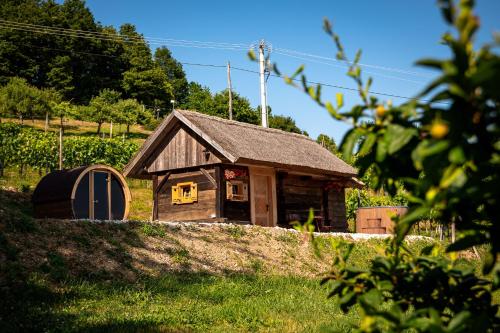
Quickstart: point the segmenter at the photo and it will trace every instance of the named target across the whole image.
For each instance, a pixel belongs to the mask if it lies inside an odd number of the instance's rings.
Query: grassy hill
[[[31,193],[42,175],[30,169],[22,177],[15,168],[8,168],[0,181],[0,332],[46,331],[51,332],[119,332],[264,331],[268,332],[301,331],[348,332],[359,319],[355,313],[346,315],[341,312],[335,299],[327,299],[328,287],[319,286],[320,277],[330,268],[331,249],[328,240],[339,236],[330,235],[321,238],[323,257],[318,259],[305,236],[291,230],[220,224],[154,224],[147,222],[151,212],[151,182],[128,179],[133,198],[130,217],[132,222],[116,224],[81,221],[33,220],[30,199]],[[348,241],[356,243],[351,262],[361,268],[367,267],[371,259],[383,251],[383,239],[356,240],[348,236]],[[69,122],[66,135],[95,135],[95,125]],[[481,262],[466,252],[461,260],[464,265],[478,269]],[[433,240],[416,238],[407,245],[416,252]],[[133,128],[132,139],[142,141],[148,132],[141,128]],[[43,122],[28,123],[27,125],[43,128]]]
[[[132,222],[119,224],[48,220],[34,220],[30,217],[29,194],[3,189],[0,193],[0,312],[0,324],[4,331],[112,331],[123,332],[148,331],[315,331],[333,328],[346,332],[357,319],[354,315],[344,316],[336,305],[336,301],[327,299],[328,288],[319,286],[320,275],[329,269],[329,251],[325,246],[325,258],[315,257],[309,243],[295,231],[253,226],[194,224],[153,224],[146,222]],[[370,258],[381,252],[383,241],[378,239],[357,242],[352,260],[361,267],[366,267]],[[430,241],[416,240],[410,245],[417,250]]]

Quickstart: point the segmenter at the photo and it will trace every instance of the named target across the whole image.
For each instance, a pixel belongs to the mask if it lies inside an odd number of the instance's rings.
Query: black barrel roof
[[[85,171],[89,166],[82,166],[77,168],[54,171],[43,177],[36,187],[32,196],[32,201],[34,204],[63,201],[71,199],[71,195],[76,182],[81,173]]]

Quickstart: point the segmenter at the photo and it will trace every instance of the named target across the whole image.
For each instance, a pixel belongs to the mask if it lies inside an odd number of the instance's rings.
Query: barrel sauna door
[[[73,205],[74,206],[75,218],[79,219],[102,220],[119,220],[124,218],[125,212],[125,196],[123,188],[120,182],[116,176],[110,172],[104,171],[92,171],[84,175],[78,185]]]
[[[108,181],[109,173],[107,172],[94,171],[93,174],[93,219],[100,220],[110,220],[110,211],[108,187]]]

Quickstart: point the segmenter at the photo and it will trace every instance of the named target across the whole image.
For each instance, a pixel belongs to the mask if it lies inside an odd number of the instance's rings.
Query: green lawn
[[[22,324],[25,330],[49,331],[120,332],[155,331],[166,332],[209,331],[213,332],[256,331],[294,332],[327,331],[350,331],[350,324],[356,322],[355,316],[342,314],[335,301],[326,299],[327,290],[319,286],[318,281],[305,278],[255,275],[238,275],[220,276],[186,272],[169,274],[156,278],[148,278],[132,284],[113,282],[66,281],[57,288],[51,287],[48,281],[38,276],[32,277],[27,284],[2,300],[7,302],[15,316],[3,322],[5,332],[14,331]]]

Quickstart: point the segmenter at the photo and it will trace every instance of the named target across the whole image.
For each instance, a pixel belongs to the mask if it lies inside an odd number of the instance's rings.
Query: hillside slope
[[[317,258],[306,237],[292,230],[223,224],[169,223],[162,224],[145,222],[99,223],[84,221],[34,220],[30,217],[29,195],[4,189],[0,193],[0,331],[16,332],[31,331],[133,332],[248,331],[349,331],[352,323],[358,320],[355,313],[344,315],[335,301],[327,298],[328,287],[319,286],[319,277],[330,268],[329,239],[345,238],[356,243],[351,261],[359,267],[367,267],[370,259],[382,251],[384,239],[378,238],[356,240],[350,235],[321,235],[324,258]],[[409,242],[411,248],[416,251],[430,243],[430,239],[416,238]]]

